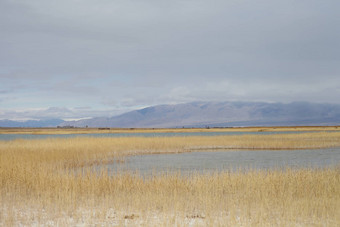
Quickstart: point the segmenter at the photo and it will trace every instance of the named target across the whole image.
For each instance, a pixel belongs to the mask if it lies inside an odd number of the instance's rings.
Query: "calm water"
[[[167,133],[169,132],[161,133],[114,133],[80,134],[69,134],[63,135],[57,134],[45,135],[23,134],[0,134],[0,140],[4,140],[27,139],[34,139],[55,138],[60,138],[83,137],[163,137],[186,136],[207,136],[230,135],[240,135],[253,134],[260,135],[283,134],[297,134],[309,132],[315,132],[317,131],[312,131],[290,132],[284,131],[268,132],[265,131],[261,132],[189,132]],[[335,132],[333,131],[326,131],[329,132]]]
[[[124,164],[112,164],[108,166],[111,172],[120,171],[137,171],[141,174],[145,174],[158,173],[168,171],[187,173],[195,172],[205,172],[228,171],[256,169],[296,168],[310,167],[317,168],[340,165],[340,148],[335,148],[331,149],[303,150],[258,150],[208,151],[174,154],[158,154],[137,156],[127,157]],[[282,134],[297,134],[316,131],[289,132],[285,131],[269,132],[192,132],[170,133],[115,133],[93,134],[44,135],[22,134],[0,134],[0,140],[29,139],[54,138],[89,137],[158,137],[189,136],[207,136],[230,135],[239,135],[254,134],[259,135]]]
[[[256,169],[283,169],[288,167],[293,168],[299,168],[310,167],[314,168],[333,167],[340,164],[340,148],[332,149],[304,150],[245,150],[223,151],[215,151],[197,152],[173,154],[160,154],[146,155],[127,157],[124,164],[112,164],[108,166],[111,172],[115,172],[130,171],[134,172],[136,171],[143,175],[154,174],[160,173],[165,171],[186,173],[199,172],[205,172],[228,171]]]

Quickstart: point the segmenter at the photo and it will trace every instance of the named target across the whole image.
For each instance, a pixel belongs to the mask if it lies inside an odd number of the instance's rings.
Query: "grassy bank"
[[[0,154],[4,157],[12,156],[12,159],[17,161],[22,159],[26,162],[31,159],[33,162],[70,163],[73,165],[78,165],[93,161],[100,162],[131,155],[154,153],[171,153],[186,152],[209,149],[310,149],[321,148],[340,147],[340,132],[318,132],[316,133],[290,134],[262,135],[247,135],[213,136],[167,137],[105,137],[100,138],[90,137],[58,138],[26,140],[22,139],[9,141],[0,141]]]
[[[0,141],[0,225],[83,225],[100,224],[105,225],[184,226],[209,226],[252,225],[264,226],[281,225],[286,226],[297,225],[304,226],[317,225],[338,226],[340,222],[340,169],[309,169],[278,171],[257,171],[229,173],[220,173],[212,175],[193,174],[189,176],[183,176],[179,174],[165,174],[143,178],[137,175],[125,174],[110,175],[104,167],[95,173],[91,164],[105,163],[123,159],[127,155],[151,153],[162,153],[187,152],[198,149],[209,148],[256,148],[295,149],[329,147],[340,147],[340,133],[336,132],[329,133],[321,132],[317,133],[274,135],[245,135],[239,136],[143,138],[138,137],[120,138],[78,138]],[[77,167],[82,167],[82,172],[76,171]]]

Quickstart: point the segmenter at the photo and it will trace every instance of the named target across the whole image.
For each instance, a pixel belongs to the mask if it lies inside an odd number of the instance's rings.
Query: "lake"
[[[285,134],[293,134],[310,133],[314,133],[319,131],[278,131],[272,132],[268,131],[254,132],[215,132],[173,132],[151,133],[100,133],[78,134],[0,134],[0,140],[4,140],[27,139],[34,139],[57,138],[62,138],[85,137],[173,137],[177,136],[181,137],[186,136],[210,136],[233,135],[262,135]],[[335,132],[333,131],[326,131],[329,132]]]
[[[303,150],[251,150],[205,151],[184,153],[172,154],[159,154],[143,155],[127,157],[124,163],[116,163],[108,165],[109,171],[113,172],[137,172],[142,175],[156,174],[164,172],[180,172],[185,174],[194,172],[207,173],[226,171],[234,171],[238,170],[245,171],[253,169],[258,170],[280,169],[291,168],[314,168],[333,167],[340,164],[340,148],[333,148],[329,149]]]

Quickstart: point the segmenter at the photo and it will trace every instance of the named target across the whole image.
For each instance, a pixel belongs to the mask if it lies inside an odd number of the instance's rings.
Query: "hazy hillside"
[[[248,102],[195,102],[191,103],[174,105],[163,105],[155,106],[129,112],[121,115],[108,118],[98,118],[69,122],[65,122],[60,125],[71,125],[79,127],[113,127],[178,127],[231,126],[252,126],[261,125],[265,126],[276,125],[329,125],[340,124],[340,105],[326,104],[317,104],[302,102],[296,102],[288,104],[276,103]]]
[[[302,102],[296,102],[288,104],[276,103],[250,102],[195,102],[191,103],[172,105],[163,105],[155,106],[133,111],[118,116],[108,117],[102,117],[76,121],[64,121],[60,119],[40,120],[32,120],[23,122],[7,120],[0,120],[0,127],[54,127],[58,126],[95,127],[123,127],[127,128],[148,127],[203,127],[207,126],[214,127],[245,126],[270,126],[303,125],[340,125],[340,105],[328,104],[317,104]]]
[[[4,120],[0,120],[0,127],[55,127],[58,125],[62,124],[64,121],[60,119],[51,119],[49,120],[36,120],[20,121]]]

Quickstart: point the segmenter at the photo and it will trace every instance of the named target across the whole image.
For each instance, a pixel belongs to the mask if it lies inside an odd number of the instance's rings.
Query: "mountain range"
[[[60,119],[21,122],[5,120],[0,120],[0,127],[54,127],[59,126],[64,127],[68,126],[81,127],[108,127],[131,128],[156,128],[197,127],[225,127],[248,126],[261,126],[320,125],[340,125],[340,104],[322,104],[303,102],[295,102],[286,104],[282,103],[248,102],[192,102],[190,103],[171,105],[158,105],[128,112],[117,116],[109,117],[98,117],[89,119],[74,121],[64,121]]]
[[[159,105],[133,111],[116,116],[110,117],[100,117],[89,119],[62,123],[61,126],[70,125],[77,127],[107,127],[138,128],[197,127],[223,127],[246,126],[278,126],[301,125],[336,125],[340,124],[340,105],[336,104],[320,104],[304,102],[295,102],[287,104],[279,103],[249,102],[193,102],[189,103],[172,105]]]

